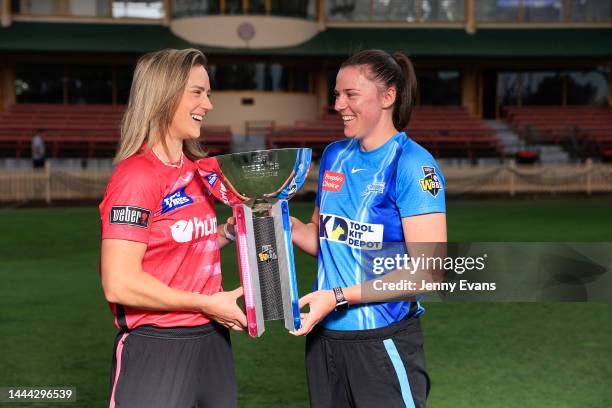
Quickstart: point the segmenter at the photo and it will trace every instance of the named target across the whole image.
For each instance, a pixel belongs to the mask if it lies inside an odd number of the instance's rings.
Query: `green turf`
[[[78,403],[56,406],[102,407],[106,404],[111,353],[115,331],[110,312],[101,292],[98,274],[99,222],[96,208],[54,208],[50,209],[0,209],[0,386],[77,386]],[[428,366],[433,384],[429,407],[612,407],[612,330],[610,305],[586,304],[455,304],[431,303],[423,319]],[[600,199],[581,199],[450,201],[448,221],[450,241],[612,241],[611,200]],[[240,407],[308,407],[303,360],[303,339],[286,335],[279,322],[267,323],[267,332],[261,339],[253,340],[244,335],[233,335]],[[306,293],[316,273],[314,259],[298,254],[296,259],[301,292]],[[234,248],[223,252],[224,288],[231,289],[238,285]],[[293,214],[303,219],[309,219],[313,204],[294,202],[292,208]],[[228,215],[227,209],[219,208],[220,221]]]

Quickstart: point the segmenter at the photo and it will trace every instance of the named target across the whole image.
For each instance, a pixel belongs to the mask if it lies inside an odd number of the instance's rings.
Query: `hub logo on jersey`
[[[163,198],[162,203],[162,209],[161,214],[165,213],[180,207],[193,203],[193,199],[187,195],[185,191],[186,187],[183,187],[170,194]]]
[[[134,226],[144,228],[148,227],[151,211],[143,208],[131,206],[112,206],[109,216],[109,224],[120,224]]]
[[[373,224],[360,222],[334,215],[328,214],[320,214],[320,226],[319,235],[320,239],[343,243],[351,247],[362,249],[378,249],[382,248],[384,225],[380,224]]]
[[[442,188],[442,186],[438,176],[435,171],[435,167],[426,166],[422,167],[425,178],[419,180],[420,185],[423,191],[429,192],[433,197],[436,197],[438,193]]]
[[[334,192],[338,192],[341,188],[345,180],[346,175],[342,173],[325,170],[322,182],[322,189],[327,191]]]
[[[209,218],[202,220],[197,217],[193,217],[192,219],[176,221],[173,225],[170,226],[170,230],[173,238],[176,242],[183,243],[205,237],[217,233],[217,222],[216,218]]]
[[[205,177],[210,187],[214,187],[214,186],[218,179],[218,177],[216,173],[212,173],[206,176]]]

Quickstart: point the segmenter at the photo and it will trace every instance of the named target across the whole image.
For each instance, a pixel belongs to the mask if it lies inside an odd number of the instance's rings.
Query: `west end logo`
[[[359,222],[333,215],[325,214],[320,214],[320,223],[319,238],[342,243],[355,248],[364,249],[378,249],[382,248],[382,244],[384,227],[382,224],[372,224]]]
[[[439,177],[436,173],[434,167],[427,166],[423,166],[422,169],[424,174],[424,178],[419,180],[420,185],[423,191],[428,192],[434,197],[436,197],[438,193],[442,188],[441,181],[440,183]]]
[[[163,198],[162,203],[162,209],[161,213],[163,214],[175,209],[193,203],[193,199],[186,194],[185,189],[187,187],[182,187],[174,192],[169,194]]]

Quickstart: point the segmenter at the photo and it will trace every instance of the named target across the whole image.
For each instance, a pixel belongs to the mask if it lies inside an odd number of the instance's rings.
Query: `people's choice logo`
[[[328,214],[320,214],[319,227],[320,225],[319,238],[346,244],[352,247],[362,249],[378,249],[382,248],[384,225],[380,224],[373,224],[360,222],[334,215]]]
[[[346,175],[342,173],[326,170],[323,177],[322,184],[322,189],[327,191],[334,192],[338,192],[341,188],[345,180]]]
[[[186,220],[179,220],[169,227],[173,238],[176,242],[183,243],[187,242],[208,236],[217,232],[217,222],[216,218],[209,218],[202,220],[197,217],[193,217],[192,219]]]

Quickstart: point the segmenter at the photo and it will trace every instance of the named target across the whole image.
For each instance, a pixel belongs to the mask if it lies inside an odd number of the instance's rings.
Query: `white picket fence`
[[[513,162],[496,166],[444,165],[441,170],[446,180],[446,195],[499,194],[506,194],[511,196],[519,194],[561,194],[565,193],[586,194],[612,193],[612,165],[588,162],[580,164],[532,166],[533,165],[517,165]],[[112,172],[108,169],[62,170],[48,166],[40,170],[24,170],[0,171],[0,202],[16,202],[39,201],[50,203],[57,200],[90,200],[101,199],[104,193],[106,184]],[[318,169],[314,164],[308,178],[301,192],[315,192],[317,187]]]

